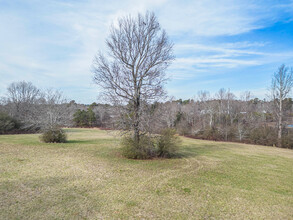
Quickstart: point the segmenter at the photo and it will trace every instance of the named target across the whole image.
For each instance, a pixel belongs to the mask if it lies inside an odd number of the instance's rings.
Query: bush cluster
[[[175,129],[164,129],[160,135],[152,136],[144,135],[140,136],[139,145],[131,135],[125,135],[122,139],[121,146],[122,144],[122,155],[130,159],[149,159],[157,157],[168,158],[176,156],[177,151],[180,143],[179,137],[175,135]]]
[[[224,140],[231,141],[237,140],[236,137],[236,132],[234,128],[233,127],[227,128],[226,132],[225,130],[220,131],[218,128],[214,127],[213,127],[211,128],[210,128],[200,131],[195,134],[195,137],[198,138],[207,140],[222,141],[226,141]]]
[[[241,141],[242,142],[250,144],[255,144],[269,146],[277,146],[278,142],[277,133],[277,129],[273,127],[266,126],[263,126],[252,129],[251,129],[246,133]],[[207,140],[222,141],[232,141],[239,142],[239,139],[236,134],[236,130],[233,127],[228,129],[227,134],[227,140],[224,133],[219,131],[217,128],[212,128],[203,130],[198,132],[194,135],[190,136],[193,137]],[[284,129],[284,131],[282,135],[282,147],[285,148],[289,148],[293,149],[293,129]]]
[[[293,149],[293,135],[292,131],[291,133],[287,132],[289,133],[283,134],[282,141],[282,147],[284,148],[288,148]]]
[[[40,140],[46,143],[65,143],[67,140],[67,136],[65,132],[60,128],[56,127],[52,128],[49,128],[44,131],[40,137]]]
[[[202,139],[210,140],[214,140],[217,141],[222,139],[222,137],[218,129],[214,127],[213,128],[200,131],[196,134],[196,137]]]
[[[87,111],[78,109],[74,114],[74,116],[73,121],[74,121],[76,126],[81,127],[91,127],[96,125],[97,120],[96,116],[91,107],[90,107],[86,110]]]
[[[166,157],[168,158],[176,156],[177,150],[178,152],[178,147],[180,144],[180,140],[178,136],[176,136],[176,130],[174,129],[164,129],[161,133],[161,135],[157,137],[156,142],[156,152],[158,157]]]
[[[266,126],[262,126],[254,129],[250,132],[246,141],[247,142],[254,144],[257,144],[269,146],[276,146],[278,142],[277,139],[277,130],[274,128]]]
[[[122,155],[130,159],[149,159],[155,156],[155,153],[153,145],[153,141],[151,137],[144,135],[140,137],[139,144],[137,144],[137,141],[130,135],[125,135],[122,139],[121,143],[122,147]]]
[[[20,123],[15,119],[8,115],[8,114],[0,112],[0,133],[3,134],[16,130],[18,130],[20,127]]]

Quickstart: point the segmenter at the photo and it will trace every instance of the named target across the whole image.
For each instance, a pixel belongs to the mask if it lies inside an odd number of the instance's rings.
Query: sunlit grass
[[[181,158],[171,159],[159,159],[142,161],[126,159],[120,156],[119,143],[119,138],[106,131],[94,129],[67,129],[69,142],[62,144],[51,144],[41,143],[37,135],[14,135],[0,136],[0,219],[127,219],[132,218],[159,219],[293,219],[293,151],[278,148],[229,143],[212,142],[183,138],[183,145],[180,150]]]

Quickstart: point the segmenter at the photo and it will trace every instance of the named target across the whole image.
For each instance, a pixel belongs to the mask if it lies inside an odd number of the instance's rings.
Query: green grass
[[[0,135],[0,219],[135,219],[139,218],[148,219],[293,219],[293,150],[241,144],[205,141],[182,138],[183,142],[180,152],[181,157],[174,159],[158,159],[142,161],[126,159],[120,156],[119,145],[119,138],[106,131],[94,129],[67,129],[69,142],[62,144],[50,144],[40,143],[37,135]]]

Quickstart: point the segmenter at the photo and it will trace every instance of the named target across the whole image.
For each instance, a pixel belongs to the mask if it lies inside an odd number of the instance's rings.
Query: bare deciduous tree
[[[64,119],[68,114],[68,108],[67,101],[63,96],[61,92],[57,90],[48,89],[43,93],[42,106],[41,104],[42,109],[42,113],[38,120],[41,125],[47,128],[52,128],[56,126],[64,125],[65,124]]]
[[[3,98],[5,104],[5,108],[8,113],[12,116],[19,120],[22,124],[22,130],[30,130],[32,131],[47,127],[52,127],[58,125],[64,125],[66,120],[68,121],[68,110],[66,101],[62,96],[61,92],[50,89],[46,91],[42,91],[35,86],[30,82],[20,81],[22,82],[15,82],[9,85],[7,89],[7,96]]]
[[[280,148],[282,143],[281,141],[282,135],[283,122],[282,124],[283,114],[283,102],[290,92],[293,86],[293,70],[289,71],[288,66],[287,68],[284,64],[279,67],[279,68],[277,72],[275,72],[273,76],[270,91],[271,89],[271,96],[274,102],[276,115],[278,120],[277,122],[278,124],[278,144]]]
[[[41,91],[30,82],[20,81],[22,82],[14,82],[9,85],[7,89],[7,97],[6,102],[11,104],[12,106],[13,104],[13,110],[15,110],[10,112],[15,116],[20,116],[25,117],[27,112],[27,108],[31,105],[35,103],[40,97],[41,95]]]
[[[128,16],[119,19],[117,26],[112,25],[109,36],[106,42],[108,51],[108,58],[101,53],[96,56],[93,64],[94,80],[102,88],[105,95],[111,102],[117,106],[128,106],[127,112],[124,112],[129,120],[130,128],[134,133],[134,138],[138,146],[142,129],[142,116],[144,107],[151,102],[156,101],[164,95],[163,85],[166,80],[165,70],[170,64],[174,58],[172,49],[173,45],[169,40],[164,30],[160,26],[154,13],[147,12],[145,15],[140,14],[136,17]]]

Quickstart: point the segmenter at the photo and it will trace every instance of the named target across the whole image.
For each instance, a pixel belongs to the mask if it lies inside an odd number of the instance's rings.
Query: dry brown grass
[[[69,144],[48,144],[40,143],[37,135],[24,135],[0,136],[0,219],[135,219],[139,218],[148,219],[293,219],[293,191],[292,187],[293,177],[293,151],[275,148],[232,143],[221,143],[183,138],[183,145],[180,152],[183,157],[175,159],[138,161],[125,159],[119,156],[119,139],[115,138],[106,131],[86,129],[68,129]]]

